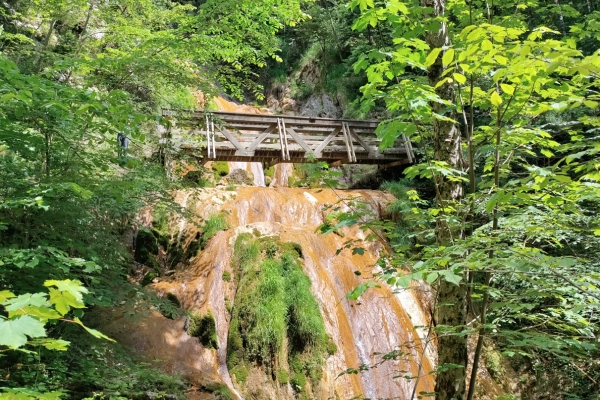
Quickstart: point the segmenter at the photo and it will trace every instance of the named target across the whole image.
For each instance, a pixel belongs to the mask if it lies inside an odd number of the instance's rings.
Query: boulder
[[[247,185],[251,186],[254,185],[254,175],[252,172],[242,169],[235,169],[227,175],[227,179],[228,183],[232,183],[238,185]]]

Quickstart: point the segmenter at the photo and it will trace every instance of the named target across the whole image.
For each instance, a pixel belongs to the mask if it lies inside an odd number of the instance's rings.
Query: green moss
[[[231,280],[231,273],[228,271],[224,271],[222,275],[222,279],[227,282],[230,282]]]
[[[275,167],[276,166],[272,166],[264,170],[264,173],[266,177],[268,177],[272,179],[274,177]]]
[[[233,400],[233,396],[230,390],[226,385],[220,384],[215,384],[217,385],[206,387],[204,388],[209,391],[213,394],[213,399],[216,400]]]
[[[218,161],[213,163],[211,168],[215,174],[216,177],[223,177],[229,174],[229,172],[230,172],[228,163],[224,161]]]
[[[226,215],[223,213],[218,213],[210,216],[204,223],[202,230],[202,234],[200,246],[201,249],[204,249],[209,240],[218,232],[229,228],[226,218]]]
[[[334,354],[338,351],[337,345],[334,343],[332,338],[330,337],[328,337],[326,346],[326,350],[327,352],[330,356]]]
[[[289,381],[289,372],[284,369],[281,368],[277,370],[276,377],[277,381],[281,384],[287,384]]]
[[[243,364],[239,364],[230,370],[230,374],[231,374],[236,377],[236,380],[241,383],[245,383],[247,380],[249,374],[249,370],[247,365]]]
[[[238,285],[229,333],[228,364],[231,370],[241,364],[254,363],[272,368],[274,378],[280,382],[289,380],[289,371],[287,377],[281,374],[281,369],[276,369],[276,365],[289,365],[294,376],[298,375],[297,380],[310,378],[316,381],[322,376],[322,368],[328,349],[335,352],[335,345],[328,345],[329,338],[326,333],[318,304],[312,295],[310,279],[303,273],[300,256],[303,251],[299,245],[291,243],[284,243],[273,237],[255,237],[251,234],[242,234],[236,240],[232,265]]]
[[[216,325],[213,314],[211,313],[205,315],[192,314],[189,318],[188,335],[199,338],[200,341],[204,347],[214,349],[218,348],[218,345],[216,331]]]
[[[307,380],[306,376],[302,373],[295,373],[292,377],[290,381],[292,388],[298,393],[304,392],[305,387],[307,382]]]

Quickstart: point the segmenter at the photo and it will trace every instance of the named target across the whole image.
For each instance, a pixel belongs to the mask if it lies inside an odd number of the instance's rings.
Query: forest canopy
[[[360,222],[366,228],[385,233],[393,251],[379,262],[382,272],[347,296],[355,300],[377,281],[402,290],[421,280],[435,288],[430,334],[438,343],[437,399],[472,399],[479,362],[493,351],[525,368],[541,370],[561,381],[564,399],[596,399],[600,390],[599,340],[600,264],[600,164],[599,157],[600,1],[563,2],[558,0],[349,0],[299,1],[255,0],[7,0],[0,5],[0,375],[1,398],[55,398],[79,392],[127,393],[140,388],[183,391],[186,384],[149,366],[136,363],[85,322],[86,307],[149,302],[167,314],[179,312],[176,306],[127,281],[133,256],[122,239],[142,206],[160,201],[182,213],[169,198],[169,191],[187,185],[165,169],[157,127],[170,123],[161,117],[161,108],[183,109],[210,108],[210,96],[225,94],[243,101],[261,103],[280,86],[299,103],[314,95],[330,95],[345,117],[381,119],[378,134],[386,147],[405,134],[413,141],[419,162],[405,169],[405,179],[383,185],[398,198],[390,209],[394,220],[381,224],[354,213],[333,213],[323,232]],[[118,146],[123,135],[132,142],[126,152]],[[475,343],[470,360],[467,343]],[[317,71],[307,80],[305,70]]]

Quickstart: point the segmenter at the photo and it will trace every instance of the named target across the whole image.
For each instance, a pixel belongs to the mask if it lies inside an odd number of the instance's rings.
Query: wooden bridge
[[[183,151],[191,155],[200,156],[206,160],[263,162],[269,165],[280,163],[303,163],[313,161],[325,161],[334,165],[347,163],[370,164],[388,164],[393,165],[408,164],[414,162],[414,153],[410,142],[404,135],[397,140],[393,147],[382,150],[378,149],[381,141],[376,135],[377,121],[368,121],[290,116],[234,113],[228,112],[176,112],[169,110],[163,110],[163,116],[171,120],[172,126],[163,132],[164,141],[169,143],[174,151]]]

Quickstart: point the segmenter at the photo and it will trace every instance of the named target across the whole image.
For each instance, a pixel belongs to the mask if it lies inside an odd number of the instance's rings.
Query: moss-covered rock
[[[276,378],[279,383],[283,385],[288,383],[290,378],[289,375],[288,371],[282,368],[281,368],[277,370],[276,374]]]
[[[302,248],[295,243],[284,243],[273,237],[256,237],[251,234],[241,234],[235,244],[232,265],[238,289],[236,294],[229,333],[227,363],[231,371],[239,366],[256,364],[269,369],[274,380],[281,384],[290,380],[290,375],[295,378],[296,386],[299,394],[303,389],[309,377],[315,384],[321,378],[323,365],[329,351],[337,351],[327,342],[331,339],[326,334],[323,319],[317,302],[312,294],[310,280],[303,271],[301,263]],[[280,366],[289,365],[289,370]]]
[[[218,345],[216,331],[216,325],[214,317],[211,312],[206,315],[193,314],[189,317],[188,334],[191,336],[199,338],[200,341],[204,347],[214,349],[218,348]]]
[[[233,183],[239,185],[254,185],[254,174],[249,171],[241,169],[234,169],[227,177],[228,182]]]
[[[227,176],[230,172],[228,162],[224,161],[218,161],[213,163],[211,168],[214,173],[216,177],[222,177]]]
[[[228,271],[224,271],[222,275],[222,279],[227,282],[230,282],[231,280],[231,273]]]

